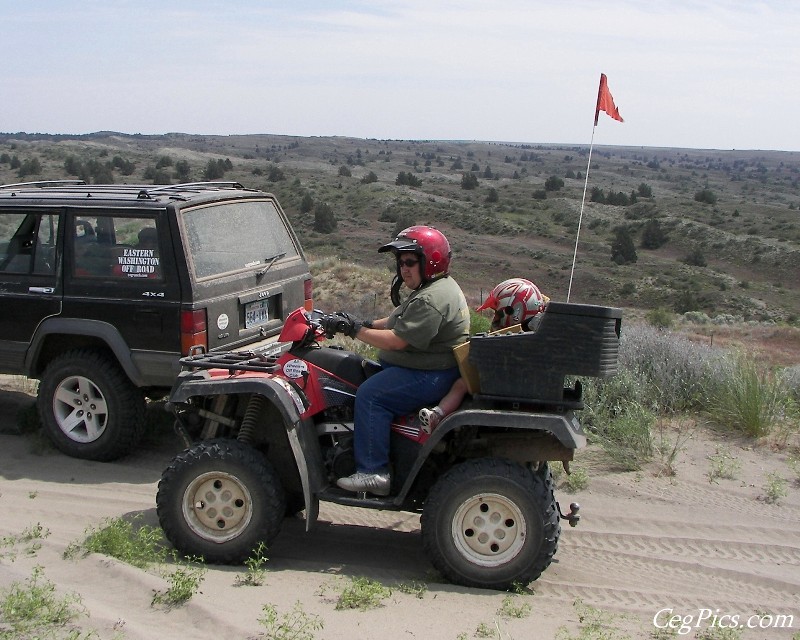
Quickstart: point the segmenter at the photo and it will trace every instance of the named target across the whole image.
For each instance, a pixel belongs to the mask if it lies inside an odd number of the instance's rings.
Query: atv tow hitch
[[[558,502],[556,504],[560,518],[568,521],[571,527],[575,527],[578,523],[581,517],[578,513],[580,509],[580,505],[577,503],[570,503],[570,511],[566,515],[561,512],[561,508]]]

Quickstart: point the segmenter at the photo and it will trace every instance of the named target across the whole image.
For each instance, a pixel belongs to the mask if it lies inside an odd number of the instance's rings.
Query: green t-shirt
[[[394,310],[388,318],[387,327],[408,343],[407,347],[401,350],[380,350],[378,358],[392,364],[415,369],[438,370],[457,366],[452,348],[468,340],[470,324],[470,313],[463,293],[453,278],[447,276],[429,282],[412,293],[409,298]]]

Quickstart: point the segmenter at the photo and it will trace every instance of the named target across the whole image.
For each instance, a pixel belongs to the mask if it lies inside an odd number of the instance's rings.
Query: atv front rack
[[[275,373],[279,371],[279,367],[277,363],[278,355],[258,353],[249,351],[243,352],[207,353],[183,357],[179,362],[184,369],[227,369],[231,375],[238,371],[252,371],[264,373]]]

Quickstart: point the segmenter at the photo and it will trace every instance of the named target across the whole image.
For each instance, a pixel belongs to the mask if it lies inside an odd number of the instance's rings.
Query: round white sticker
[[[217,317],[217,325],[219,330],[225,330],[228,326],[229,322],[229,318],[227,314],[224,313]]]
[[[285,376],[292,379],[299,378],[308,372],[308,366],[305,361],[298,359],[293,359],[283,364],[283,371]]]

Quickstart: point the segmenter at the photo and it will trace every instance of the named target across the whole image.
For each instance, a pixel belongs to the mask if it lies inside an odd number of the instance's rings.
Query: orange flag
[[[606,75],[601,73],[594,123],[597,127],[599,114],[601,110],[606,112],[613,119],[623,122],[623,118],[620,116],[618,108],[615,106],[613,98],[608,88]]]

